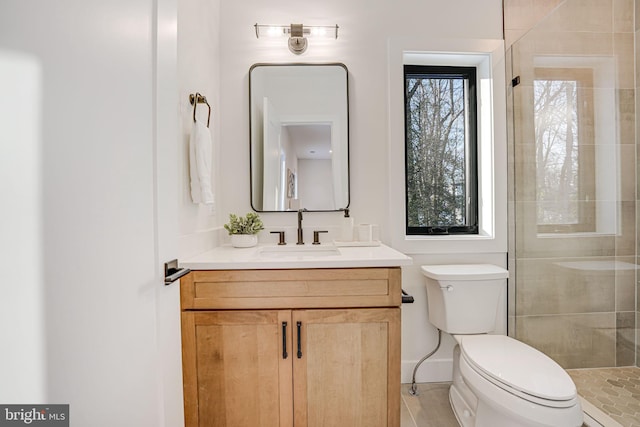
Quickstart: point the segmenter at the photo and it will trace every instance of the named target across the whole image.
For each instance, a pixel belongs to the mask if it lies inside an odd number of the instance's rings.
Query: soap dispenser
[[[341,223],[341,239],[346,242],[350,242],[354,240],[354,221],[352,217],[350,217],[348,208],[344,208],[344,216]]]

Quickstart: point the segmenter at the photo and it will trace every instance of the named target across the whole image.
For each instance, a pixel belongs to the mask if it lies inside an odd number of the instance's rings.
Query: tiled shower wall
[[[635,48],[634,52],[635,76],[635,92],[636,96],[635,103],[635,120],[636,166],[636,207],[640,206],[638,203],[640,198],[640,174],[638,174],[638,165],[640,165],[640,151],[637,146],[640,142],[640,121],[637,114],[640,113],[640,97],[637,95],[640,94],[640,12],[640,0],[634,0],[635,11],[634,15],[634,34]],[[636,302],[635,325],[635,365],[640,367],[640,341],[638,331],[640,327],[640,288],[639,284],[640,275],[636,274]],[[640,260],[638,257],[640,254],[640,215],[638,215],[639,210],[637,208],[636,213],[636,264],[640,266]]]
[[[636,288],[637,240],[636,150],[635,49],[634,0],[591,0],[539,1],[505,0],[505,36],[508,47],[508,77],[520,76],[520,84],[508,89],[510,105],[509,136],[510,177],[509,196],[510,237],[509,248],[509,334],[543,351],[566,368],[636,365]],[[594,119],[582,127],[582,132],[591,135],[596,166],[587,171],[596,182],[596,216],[600,215],[596,232],[567,233],[541,232],[536,219],[536,164],[533,111],[533,74],[535,67],[596,67],[593,87],[589,89],[598,103],[594,110]]]

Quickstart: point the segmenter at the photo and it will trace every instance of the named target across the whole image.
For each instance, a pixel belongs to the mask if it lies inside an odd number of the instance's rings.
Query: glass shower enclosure
[[[566,369],[626,366],[637,365],[636,317],[637,273],[636,116],[635,31],[633,0],[603,1],[565,0],[542,21],[511,46],[507,52],[508,101],[509,169],[509,334],[549,355]]]

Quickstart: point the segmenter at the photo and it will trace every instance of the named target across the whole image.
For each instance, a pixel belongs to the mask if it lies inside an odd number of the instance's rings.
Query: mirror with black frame
[[[251,206],[257,212],[283,212],[304,209],[310,211],[335,211],[347,208],[349,204],[349,146],[348,73],[345,64],[334,63],[330,64],[256,64],[251,67],[249,75],[250,109]]]

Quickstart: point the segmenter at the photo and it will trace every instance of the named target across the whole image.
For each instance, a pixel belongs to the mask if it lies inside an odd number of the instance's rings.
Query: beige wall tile
[[[634,57],[636,61],[636,87],[640,86],[640,70],[638,66],[637,66],[640,61],[640,44],[639,46],[640,38],[640,31],[636,31],[634,34],[635,44],[635,49],[634,51],[635,55]]]
[[[634,32],[634,0],[614,0],[613,2],[614,32]]]
[[[514,146],[515,159],[514,164],[515,168],[514,175],[515,188],[514,195],[517,201],[522,202],[536,202],[536,169],[535,144],[518,144]]]
[[[520,77],[520,84],[513,89],[513,111],[516,120],[525,121],[531,121],[533,110],[531,106],[534,98],[533,87],[533,75],[530,73],[524,73],[515,70],[518,64],[514,64],[514,68],[513,75]],[[524,129],[526,129],[531,133],[527,133],[524,135],[532,135],[533,129],[533,123],[522,123],[516,122],[517,126],[515,130],[520,132]],[[520,135],[516,135],[516,143],[520,144],[524,143],[531,142],[531,138],[523,139]],[[524,128],[523,127],[523,126],[529,126]]]
[[[567,31],[588,32],[613,32],[613,0],[566,0],[537,26],[538,29],[549,30]]]
[[[588,259],[541,259],[519,260],[517,264],[516,315],[521,316],[531,315],[606,312],[615,311],[616,281],[615,263],[613,258],[590,258]]]
[[[635,254],[636,242],[636,201],[624,201],[618,203],[619,207],[618,211],[621,222],[619,233],[616,237],[616,256],[630,256]]]
[[[602,201],[602,206],[614,205],[620,222],[615,233],[583,233],[575,234],[559,232],[558,233],[538,232],[536,213],[537,202],[515,202],[516,219],[514,226],[516,237],[515,241],[516,259],[536,258],[597,257],[628,256],[636,252],[636,239],[635,235],[636,223],[636,201],[621,202],[611,201]]]
[[[507,327],[508,327],[507,331],[508,336],[515,337],[516,331],[516,316],[510,315],[508,316],[508,320]]]
[[[629,312],[621,312],[617,313],[616,318],[616,366],[631,366],[635,364],[635,311]]]
[[[637,254],[635,258],[636,262],[637,265],[640,266],[640,254]],[[637,283],[638,284],[640,284],[640,269],[636,277]],[[640,311],[640,303],[636,303],[637,311]],[[640,298],[640,294],[636,293],[637,297]]]
[[[613,34],[605,32],[593,33],[595,32],[576,32],[554,31],[541,31],[537,30],[530,33],[527,37],[535,37],[535,51],[537,54],[564,55],[599,55],[606,56],[613,54]]]
[[[596,314],[558,315],[542,316],[525,316],[516,318],[516,338],[540,350],[556,361],[565,369],[575,368],[615,366],[616,317],[614,313],[598,313]]]
[[[636,141],[636,123],[635,116],[636,110],[635,89],[621,89],[616,91],[616,94],[618,110],[619,132],[618,143],[623,144],[628,144],[633,145]],[[626,156],[631,153],[625,153]],[[623,172],[629,173],[627,170]],[[630,176],[626,174],[623,176]]]
[[[532,76],[532,56],[535,52],[535,34],[531,35],[528,35],[522,38],[512,45],[512,57],[513,71],[514,75],[522,75],[523,72],[530,72]],[[524,82],[528,81],[530,86],[530,79]]]
[[[620,197],[621,201],[630,202],[635,202],[636,198],[636,183],[634,178],[636,174],[636,146],[629,144],[623,144],[618,146],[620,151]]]
[[[516,314],[516,296],[517,294],[515,285],[517,282],[516,278],[518,269],[517,264],[514,258],[508,258],[509,271],[510,277],[507,283],[507,315],[511,317]]]
[[[636,225],[640,227],[640,209],[636,209]],[[637,238],[636,245],[636,254],[640,254],[640,238]],[[640,256],[637,263],[640,264]],[[640,284],[640,273],[638,279]],[[639,311],[640,309],[640,304],[638,305]],[[639,303],[640,303],[640,300],[639,298]],[[639,297],[640,298],[640,294]]]
[[[617,89],[635,89],[635,59],[634,55],[635,49],[634,43],[635,33],[616,33],[614,36],[614,54],[616,59],[617,75]]]
[[[615,276],[616,298],[616,312],[634,311],[636,306],[635,296],[636,292],[636,274],[639,266],[635,263],[635,257],[616,257],[615,259],[618,264],[616,270]]]
[[[576,235],[560,233],[556,234],[539,234],[537,230],[536,217],[536,202],[516,202],[516,220],[515,227],[517,235],[515,248],[518,259],[537,258],[598,257],[611,257],[616,255],[616,236],[612,235],[590,234],[584,234]],[[612,204],[617,204],[617,202],[606,202]]]
[[[637,335],[636,337],[636,359],[635,364],[636,366],[640,366],[640,340],[639,342]],[[640,330],[640,312],[636,311],[636,331]]]
[[[506,46],[510,46],[514,42],[524,35],[529,30],[534,27],[559,4],[563,0],[504,0],[504,16],[505,38]]]
[[[504,23],[505,29],[529,29],[534,23],[534,17],[532,16],[533,6],[533,0],[504,0]]]
[[[511,46],[526,34],[527,31],[523,29],[505,29],[504,32],[505,46]]]

